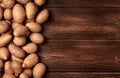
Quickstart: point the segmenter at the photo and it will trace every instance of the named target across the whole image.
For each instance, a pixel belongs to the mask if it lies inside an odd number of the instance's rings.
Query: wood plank
[[[57,8],[55,7],[60,8],[64,8],[65,7],[70,8],[73,7],[71,8],[75,7],[73,8],[80,7],[120,7],[120,1],[118,0],[99,0],[101,1],[95,0],[66,0],[68,1],[60,0],[48,0],[47,5],[44,7],[48,7]]]
[[[50,72],[43,78],[120,78],[120,72]]]
[[[92,40],[79,40],[75,41],[61,40],[48,40],[45,45],[42,45],[41,47],[41,51],[39,51],[39,54],[41,58],[41,61],[47,65],[49,71],[120,71],[120,41],[112,41],[96,40],[90,41]]]
[[[51,12],[51,17],[48,22],[49,23],[44,24],[44,34],[47,39],[51,40],[56,39],[56,40],[60,39],[73,40],[105,40],[120,40],[120,8],[49,8]],[[74,11],[72,10],[70,9],[74,9]]]

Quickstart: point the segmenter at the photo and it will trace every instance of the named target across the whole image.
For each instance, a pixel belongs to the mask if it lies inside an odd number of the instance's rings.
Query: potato
[[[22,47],[22,48],[24,51],[30,54],[31,53],[35,53],[36,52],[38,48],[36,44],[32,43],[29,43]]]
[[[22,63],[23,63],[23,59],[15,57],[14,55],[11,55],[11,59],[12,61],[16,61]]]
[[[38,61],[38,57],[37,54],[29,54],[24,60],[22,66],[24,68],[30,68],[34,66]]]
[[[6,61],[4,65],[4,72],[7,74],[13,74],[14,72],[12,68],[12,62],[10,61]]]
[[[44,75],[46,68],[46,67],[43,63],[39,63],[35,65],[33,69],[33,77],[36,78],[42,78],[43,74]]]
[[[15,76],[17,76],[21,73],[23,69],[22,68],[22,64],[21,63],[16,61],[12,61],[12,68],[15,74]]]
[[[26,26],[19,26],[15,28],[14,33],[13,31],[14,36],[25,36],[27,34],[28,30]]]
[[[11,74],[4,74],[2,78],[17,78],[15,75]]]
[[[23,26],[23,25],[16,22],[13,22],[12,25],[12,29],[15,30],[15,28],[19,26]]]
[[[45,9],[40,12],[38,14],[36,18],[36,22],[40,24],[44,23],[48,18],[49,16],[49,11],[46,9]]]
[[[0,47],[0,59],[5,60],[7,60],[10,55],[10,54],[7,48],[6,47],[2,47],[1,49]]]
[[[30,38],[30,39],[33,43],[40,44],[44,42],[44,38],[42,34],[38,33],[31,33]]]
[[[3,9],[4,8],[0,7],[0,21],[3,17]]]
[[[18,58],[24,58],[25,57],[25,53],[24,50],[12,43],[11,42],[8,46],[8,48],[11,54]]]
[[[2,0],[3,3],[5,8],[13,8],[13,7],[15,4],[15,0]]]
[[[36,32],[41,32],[42,29],[40,24],[39,24],[35,22],[28,22],[30,23],[26,23],[26,27],[28,27],[28,28],[31,32],[38,33]]]
[[[38,10],[37,6],[32,2],[30,2],[26,4],[26,7],[25,5],[27,19],[34,19],[35,16]]]
[[[19,77],[20,78],[29,78],[28,74],[24,73],[21,73]]]
[[[2,60],[0,60],[0,70],[3,68],[4,64]]]
[[[0,33],[4,33],[8,31],[9,27],[8,23],[4,21],[0,21]]]
[[[25,11],[23,6],[19,4],[16,4],[13,8],[13,17],[14,21],[18,23],[22,23],[24,21],[25,17]]]
[[[2,33],[1,35],[6,35],[4,34],[12,35],[12,31],[13,32],[11,28],[11,26],[6,33]]]
[[[18,2],[22,4],[26,4],[32,0],[17,0]]]
[[[23,36],[19,36],[21,37],[14,37],[13,43],[18,46],[22,46],[26,44],[26,38]]]
[[[30,69],[24,69],[23,73],[26,73],[30,78],[32,75],[32,69],[28,68]]]
[[[5,9],[4,14],[4,18],[8,20],[12,19],[12,9]]]
[[[0,47],[6,46],[12,39],[12,35],[8,34],[4,34],[6,35],[2,35],[0,38]]]
[[[34,3],[39,6],[41,6],[45,4],[46,0],[34,0]]]

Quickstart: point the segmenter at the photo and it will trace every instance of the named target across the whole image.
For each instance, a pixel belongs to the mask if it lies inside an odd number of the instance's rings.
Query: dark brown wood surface
[[[50,11],[50,17],[47,23],[43,24],[44,29],[43,33],[46,39],[46,42],[42,45],[40,45],[40,49],[39,53],[41,61],[47,65],[47,70],[46,74],[44,78],[120,78],[120,0],[99,0],[101,1],[95,0],[48,0],[48,1],[44,7],[49,9]]]

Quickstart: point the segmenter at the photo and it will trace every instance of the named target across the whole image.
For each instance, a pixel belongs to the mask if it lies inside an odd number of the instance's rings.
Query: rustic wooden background
[[[43,25],[44,30],[43,34],[45,35],[46,39],[46,40],[45,44],[40,46],[41,49],[39,53],[42,62],[43,62],[47,65],[48,69],[44,78],[120,78],[120,0],[48,0],[47,4],[44,6],[47,8],[51,11],[51,16],[47,23]]]

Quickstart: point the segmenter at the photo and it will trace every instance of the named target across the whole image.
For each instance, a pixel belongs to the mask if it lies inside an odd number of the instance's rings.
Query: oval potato
[[[35,16],[38,10],[37,6],[32,2],[30,2],[26,4],[26,7],[25,5],[27,19],[34,19]]]
[[[31,68],[32,67],[38,62],[38,58],[37,54],[29,54],[24,60],[22,66],[24,68]],[[32,61],[31,62],[31,60],[32,60]]]
[[[12,19],[12,9],[5,9],[4,13],[4,17],[7,21],[8,20]]]
[[[15,0],[2,0],[3,3],[5,8],[13,8],[13,7],[15,4]]]
[[[30,40],[34,43],[38,44],[42,44],[44,42],[44,38],[42,34],[38,33],[31,33],[30,38]]]
[[[0,48],[0,59],[5,60],[7,60],[10,55],[8,48],[4,47]]]
[[[12,62],[10,61],[6,61],[4,65],[4,72],[7,74],[13,74],[14,72],[12,68]]]
[[[30,23],[26,23],[26,27],[28,27],[28,28],[31,32],[38,33],[36,32],[41,32],[42,28],[40,24],[35,22],[28,22]]]
[[[13,42],[14,44],[18,46],[22,46],[26,44],[26,38],[23,36],[19,36],[21,37],[14,37]]]
[[[40,24],[44,23],[48,18],[49,16],[49,11],[46,9],[45,9],[40,12],[38,14],[36,18],[36,22]]]
[[[13,17],[14,21],[18,23],[22,23],[24,21],[25,17],[25,11],[24,7],[20,4],[16,4],[13,8]]]
[[[0,33],[4,33],[8,31],[9,27],[8,23],[4,21],[0,21]]]
[[[34,0],[34,2],[37,6],[41,6],[45,4],[46,0]]]
[[[8,46],[8,48],[11,54],[15,56],[16,57],[20,58],[24,58],[25,57],[25,53],[24,50],[23,50],[19,47],[12,43],[11,42]]]

